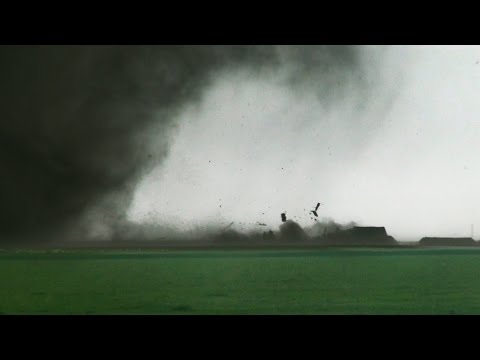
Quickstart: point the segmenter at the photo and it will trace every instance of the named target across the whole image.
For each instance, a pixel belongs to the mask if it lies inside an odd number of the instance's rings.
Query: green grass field
[[[0,252],[0,312],[4,314],[480,314],[480,249],[451,249],[356,249],[235,251],[161,251],[125,252],[115,251],[43,253]]]

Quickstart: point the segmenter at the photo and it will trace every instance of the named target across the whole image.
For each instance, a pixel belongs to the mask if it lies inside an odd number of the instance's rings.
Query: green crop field
[[[480,314],[480,250],[453,248],[449,249],[367,249],[200,251],[92,251],[36,253],[32,252],[0,252],[0,312],[4,314]]]

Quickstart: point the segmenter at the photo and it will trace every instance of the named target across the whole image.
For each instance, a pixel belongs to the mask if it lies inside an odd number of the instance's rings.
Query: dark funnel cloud
[[[245,69],[255,73],[268,69],[278,73],[288,68],[287,85],[308,88],[313,85],[320,96],[326,96],[334,85],[332,74],[344,74],[339,80],[358,79],[356,75],[362,68],[358,48],[343,46],[294,46],[290,47],[264,46],[0,46],[0,241],[43,241],[62,234],[90,209],[107,198],[105,211],[118,221],[122,221],[139,177],[161,161],[168,151],[169,138],[177,115],[194,101],[201,101],[203,93],[222,73]],[[152,156],[148,133],[152,125],[160,128],[163,135],[155,144],[155,151]]]

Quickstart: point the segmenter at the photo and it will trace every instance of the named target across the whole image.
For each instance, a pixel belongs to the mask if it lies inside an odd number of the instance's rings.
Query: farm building
[[[419,245],[424,246],[476,246],[477,244],[473,238],[458,238],[438,237],[424,237],[419,241]]]
[[[395,239],[387,234],[385,227],[361,227],[355,226],[349,229],[339,231],[320,238],[319,241],[327,245],[356,245],[379,246],[398,245]]]

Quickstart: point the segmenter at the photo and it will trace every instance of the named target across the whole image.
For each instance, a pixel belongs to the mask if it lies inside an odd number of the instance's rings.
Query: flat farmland
[[[341,249],[289,250],[205,250],[191,251],[153,250],[131,251],[92,251],[0,252],[0,314],[262,314],[480,314],[480,249],[471,248]]]

